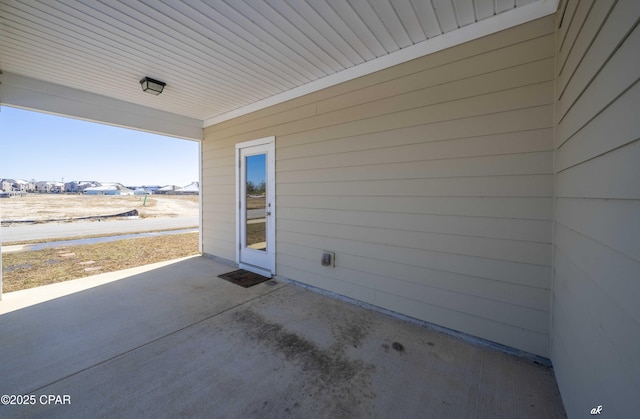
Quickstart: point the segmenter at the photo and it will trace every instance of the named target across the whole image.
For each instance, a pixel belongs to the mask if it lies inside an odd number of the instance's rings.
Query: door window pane
[[[246,175],[246,183],[245,187],[246,199],[246,246],[253,249],[266,251],[266,214],[267,210],[266,199],[266,154],[259,154],[257,155],[247,156],[245,160]]]

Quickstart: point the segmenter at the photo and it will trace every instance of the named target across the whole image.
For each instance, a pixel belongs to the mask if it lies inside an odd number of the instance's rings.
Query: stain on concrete
[[[287,330],[280,324],[270,321],[250,308],[234,312],[233,319],[243,325],[243,330],[253,339],[269,346],[281,354],[294,365],[299,365],[301,370],[308,378],[307,383],[299,388],[300,397],[321,398],[326,406],[330,406],[331,416],[342,417],[371,412],[372,407],[365,404],[375,398],[371,385],[370,375],[376,367],[357,359],[352,359],[345,354],[346,347],[358,347],[367,335],[366,327],[358,327],[357,323],[341,324],[334,327],[334,341],[329,348],[323,348],[309,339]],[[296,416],[295,410],[300,407],[300,400],[292,401],[283,413]]]
[[[364,320],[360,321],[358,319],[354,319],[347,322],[336,324],[333,329],[334,336],[336,337],[336,345],[349,345],[355,348],[361,346],[364,339],[369,333],[370,331],[369,323]]]
[[[393,342],[392,344],[392,348],[397,351],[400,352],[404,352],[405,350],[405,346],[398,342]]]

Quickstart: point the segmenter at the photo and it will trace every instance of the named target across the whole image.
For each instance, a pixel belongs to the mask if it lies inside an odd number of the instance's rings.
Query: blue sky
[[[260,154],[258,155],[247,156],[247,182],[251,181],[257,186],[266,180],[266,154]]]
[[[106,182],[119,182],[126,185],[174,185],[183,186],[198,180],[198,142],[184,140],[100,124],[1,106],[0,111],[0,178],[30,179],[54,181],[91,180]]]

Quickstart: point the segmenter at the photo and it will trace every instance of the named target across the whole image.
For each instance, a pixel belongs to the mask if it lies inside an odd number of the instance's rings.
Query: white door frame
[[[236,167],[236,261],[239,267],[271,278],[276,273],[275,224],[276,217],[275,170],[275,137],[273,136],[235,144]],[[243,234],[246,214],[243,208],[247,197],[243,192],[244,188],[245,176],[242,170],[242,152],[253,147],[260,147],[267,155],[266,164],[267,186],[266,196],[267,210],[265,215],[266,221],[266,233],[267,247],[266,251],[258,251],[244,247],[246,239]],[[266,252],[259,263],[249,263],[241,258],[248,252]]]

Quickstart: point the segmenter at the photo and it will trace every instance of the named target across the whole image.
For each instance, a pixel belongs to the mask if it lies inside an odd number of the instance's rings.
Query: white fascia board
[[[226,113],[211,118],[204,121],[204,128],[281,103],[354,79],[433,53],[538,19],[556,12],[560,0],[539,0],[535,2],[494,16],[405,48],[317,80]]]
[[[190,118],[132,103],[47,82],[12,73],[7,73],[0,74],[0,104],[18,108],[37,111],[94,122],[184,139],[201,141],[203,137],[203,120]]]

